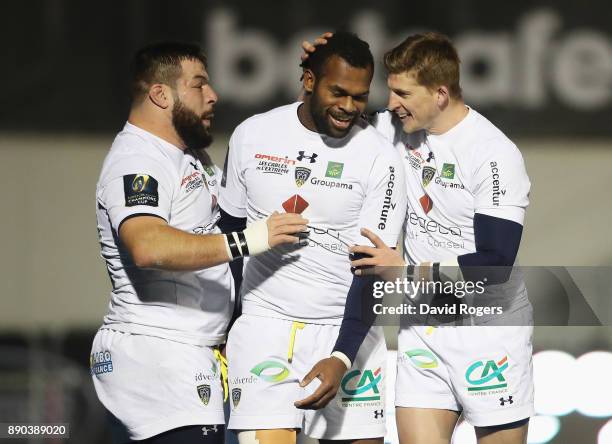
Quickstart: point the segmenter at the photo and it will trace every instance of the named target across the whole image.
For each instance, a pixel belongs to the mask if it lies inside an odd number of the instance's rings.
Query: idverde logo
[[[263,361],[251,369],[251,373],[252,373],[267,382],[279,382],[285,379],[289,374],[289,370],[282,364],[278,362],[272,361]]]
[[[405,352],[408,357],[413,365],[418,368],[425,369],[432,369],[438,367],[438,362],[435,356],[431,351],[424,349],[412,349]]]
[[[507,356],[504,356],[500,361],[496,362],[494,360],[482,361],[476,361],[467,368],[465,377],[470,386],[467,390],[470,392],[479,391],[483,391],[506,388],[507,386],[506,380],[503,375],[503,372],[507,370],[509,366]]]
[[[342,402],[376,401],[380,400],[380,392],[378,386],[382,378],[382,372],[380,367],[374,371],[366,369],[363,373],[359,370],[354,370],[346,374],[341,383],[341,387],[344,393],[350,396],[342,398]],[[357,381],[355,385],[354,381]]]

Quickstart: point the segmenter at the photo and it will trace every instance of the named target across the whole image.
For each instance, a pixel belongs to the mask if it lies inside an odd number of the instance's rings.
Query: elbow
[[[135,247],[130,253],[133,262],[136,267],[141,268],[155,268],[160,265],[160,261],[156,254],[149,248],[143,247]]]

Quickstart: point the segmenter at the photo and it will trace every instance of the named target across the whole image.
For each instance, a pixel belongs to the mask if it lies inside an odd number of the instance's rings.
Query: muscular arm
[[[204,235],[198,235],[185,232],[169,226],[166,221],[158,217],[144,215],[126,219],[119,228],[119,237],[137,267],[152,268],[174,271],[192,271],[217,265],[230,260],[225,246],[224,235],[220,234]]]
[[[298,237],[293,235],[306,229],[307,220],[296,214],[275,212],[266,219],[254,222],[243,231],[228,235],[223,234],[195,235],[169,226],[165,220],[160,217],[145,215],[140,215],[126,219],[119,225],[119,235],[121,242],[128,252],[137,266],[143,268],[154,268],[172,271],[192,271],[217,265],[233,260],[228,250],[232,250],[234,259],[243,255],[255,255],[281,244],[298,242]],[[245,242],[242,247],[237,247],[237,242]],[[226,243],[226,237],[234,240]]]

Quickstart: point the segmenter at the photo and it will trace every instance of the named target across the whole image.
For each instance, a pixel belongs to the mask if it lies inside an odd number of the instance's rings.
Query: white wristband
[[[228,257],[230,261],[234,259],[230,248],[227,235],[223,235],[224,241],[224,243]]]
[[[250,256],[260,254],[270,249],[268,242],[268,234],[267,219],[263,219],[251,223],[243,232],[245,236]]]
[[[345,365],[347,369],[347,370],[351,368],[352,364],[349,358],[343,353],[339,351],[334,351],[331,353],[331,357],[335,357],[341,360]]]

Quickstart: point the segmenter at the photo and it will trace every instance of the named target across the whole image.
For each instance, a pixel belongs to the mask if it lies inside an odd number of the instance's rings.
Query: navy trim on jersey
[[[163,217],[156,214],[148,213],[135,213],[127,216],[119,223],[119,227],[117,229],[117,233],[119,233],[120,229],[124,222],[132,218],[142,216],[147,216],[156,217],[161,219],[168,223],[168,221],[164,218]]]
[[[483,214],[475,213],[473,222],[476,252],[459,256],[457,259],[465,279],[469,281],[483,280],[486,276],[488,285],[503,283],[509,279],[521,241],[523,226],[516,222]]]

